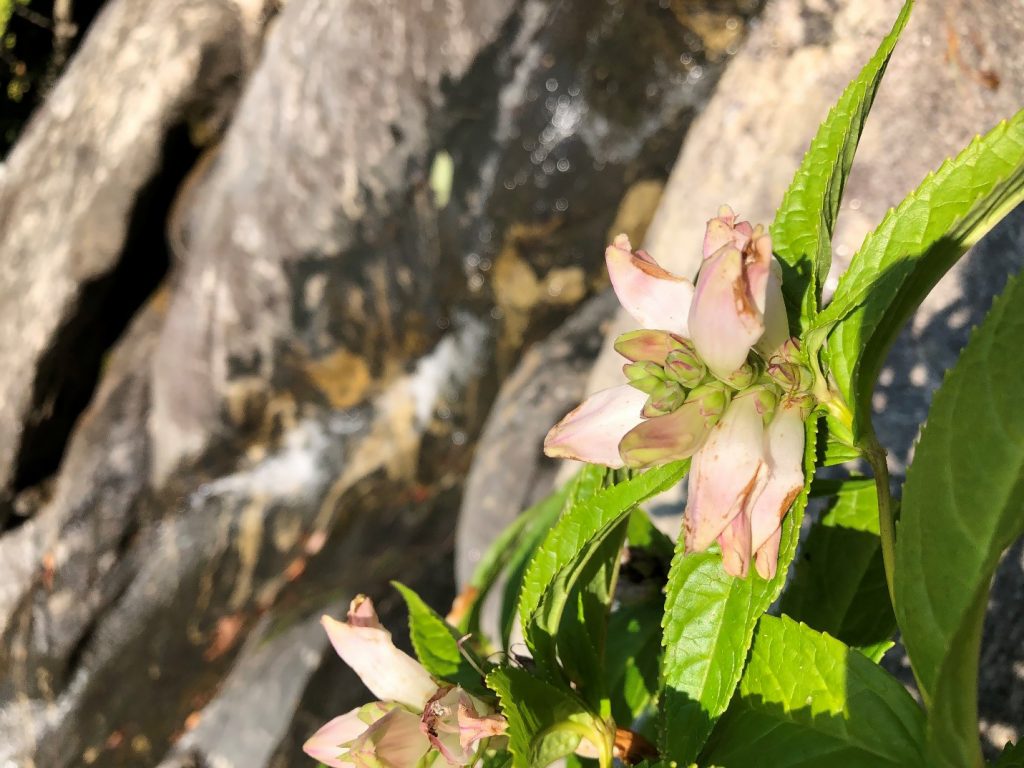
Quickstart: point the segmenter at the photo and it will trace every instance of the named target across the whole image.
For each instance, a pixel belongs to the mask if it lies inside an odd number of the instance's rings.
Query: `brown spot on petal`
[[[684,282],[685,279],[670,272],[661,267],[646,251],[641,250],[633,253],[631,259],[631,263],[638,269],[648,275],[659,279],[668,280],[676,282]]]

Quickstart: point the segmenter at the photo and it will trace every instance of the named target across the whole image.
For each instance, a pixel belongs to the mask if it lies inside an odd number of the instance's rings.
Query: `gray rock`
[[[171,276],[108,354],[97,394],[77,420],[48,495],[32,485],[20,499],[36,498],[32,516],[0,535],[0,762],[51,766],[188,764],[306,764],[297,748],[317,724],[364,695],[327,655],[307,618],[359,590],[384,595],[389,577],[423,587],[436,605],[446,597],[455,514],[472,448],[497,389],[498,372],[515,368],[524,345],[544,337],[605,281],[598,271],[606,223],[613,220],[641,237],[682,132],[709,87],[703,75],[679,90],[702,60],[682,9],[610,5],[595,14],[586,2],[397,2],[292,0],[270,27],[258,62],[246,52],[241,98],[218,147],[204,155],[168,205],[178,176],[170,177],[150,216],[167,222],[174,259]],[[442,147],[455,159],[451,203],[439,213],[428,177]],[[69,66],[68,78],[96,77],[96,61],[84,55]],[[40,214],[58,220],[63,200],[39,198]],[[593,352],[597,336],[576,333],[579,360]],[[60,116],[43,111],[34,130],[46,134]],[[129,238],[118,263],[147,255]],[[74,339],[93,329],[86,315],[73,316]],[[111,125],[107,135],[134,136],[132,120]],[[138,6],[140,28],[163,13]],[[81,101],[68,119],[88,117],[93,102]],[[653,41],[642,53],[631,44],[638,34]],[[588,310],[593,321],[609,299]]]
[[[75,419],[89,399],[105,352],[167,268],[161,234],[160,207],[168,202],[152,183],[157,177],[178,178],[197,151],[192,144],[214,137],[230,113],[255,51],[261,27],[252,0],[173,0],[169,2],[112,2],[103,10],[69,68],[10,153],[0,177],[0,250],[5,255],[0,272],[0,355],[6,371],[0,379],[0,499],[6,508],[13,492],[36,484],[55,470]]]

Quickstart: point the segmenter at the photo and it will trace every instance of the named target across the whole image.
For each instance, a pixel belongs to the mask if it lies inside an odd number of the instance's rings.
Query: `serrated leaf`
[[[1024,532],[1024,403],[1021,399],[1019,354],[1024,331],[1024,280],[1019,276],[1012,278],[935,395],[903,492],[902,511],[896,538],[895,587],[897,620],[924,698],[930,705],[929,737],[936,766],[980,766],[981,756],[977,733],[977,672],[980,638],[989,584],[1002,552]]]
[[[924,737],[924,714],[899,682],[863,655],[835,639],[784,617],[765,616],[760,622],[750,658],[735,700],[716,728],[702,757],[724,768],[817,768],[826,764],[830,768],[911,768],[924,765],[921,751]]]
[[[791,326],[802,330],[817,311],[821,288],[831,264],[831,241],[844,187],[867,116],[891,55],[911,12],[913,0],[907,0],[891,30],[868,63],[848,86],[820,126],[782,201],[771,228],[774,250],[784,268],[783,287],[793,319]]]
[[[665,652],[662,671],[661,744],[663,754],[685,765],[695,758],[717,719],[726,709],[739,680],[757,621],[780,594],[796,549],[811,476],[814,472],[817,424],[812,420],[807,423],[805,459],[805,486],[784,521],[777,576],[768,582],[754,572],[746,579],[737,579],[724,572],[718,551],[685,554],[681,536],[669,574],[663,622],[663,641]]]
[[[571,682],[587,703],[605,716],[609,715],[604,662],[608,615],[628,523],[628,512],[610,520],[585,542],[581,548],[554,576],[545,590],[538,606],[524,626],[525,637],[538,668],[552,681]]]
[[[824,516],[811,528],[794,567],[794,576],[781,601],[781,612],[854,647],[869,646],[886,641],[895,633],[896,625],[888,594],[880,546],[877,496],[873,480],[851,480],[840,484],[834,490],[834,503]]]
[[[410,639],[420,664],[434,677],[462,687],[475,694],[486,694],[480,670],[484,668],[485,662],[475,659],[476,667],[464,656],[470,651],[459,648],[459,635],[445,620],[425,603],[416,592],[394,580],[393,585],[403,597],[409,612]]]
[[[500,609],[501,647],[507,651],[515,622],[519,600],[525,574],[534,554],[561,515],[576,504],[590,497],[603,487],[608,479],[609,471],[604,467],[596,465],[584,465],[571,481],[554,495],[557,501],[551,497],[541,504],[545,505],[524,530],[509,561]]]
[[[854,426],[857,437],[869,430],[870,396],[882,362],[896,334],[941,276],[969,249],[1024,198],[1024,110],[969,146],[930,175],[868,235],[841,280],[832,301],[819,315],[808,334],[808,346],[813,349],[827,336],[827,357],[832,375],[854,414]]]
[[[575,694],[534,677],[523,669],[512,667],[502,667],[494,670],[487,676],[487,686],[499,696],[502,713],[508,721],[509,749],[513,755],[513,768],[534,768],[548,765],[555,760],[572,753],[586,734],[598,744],[607,742],[604,725]]]
[[[600,491],[566,511],[535,553],[526,571],[519,599],[519,617],[524,627],[536,609],[544,592],[555,574],[575,556],[592,536],[610,521],[625,514],[642,501],[666,490],[681,481],[690,465],[686,460],[651,469],[631,479]]]

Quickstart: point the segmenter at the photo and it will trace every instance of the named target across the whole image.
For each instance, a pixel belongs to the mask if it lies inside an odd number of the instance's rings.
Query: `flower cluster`
[[[790,337],[781,284],[781,271],[764,228],[742,221],[725,205],[707,227],[696,285],[662,268],[645,251],[633,251],[628,238],[620,234],[606,252],[607,267],[617,298],[642,329],[618,337],[614,348],[628,361],[623,368],[628,383],[594,394],[552,428],[545,441],[546,454],[616,467],[644,468],[692,456],[685,519],[686,550],[701,552],[717,540],[721,548],[724,568],[732,575],[746,577],[752,558],[761,577],[772,578],[776,572],[782,520],[803,485],[804,422],[813,403],[810,372],[800,364],[798,342]]]
[[[355,709],[328,722],[304,744],[304,752],[331,768],[436,768],[476,764],[481,746],[493,737],[503,737],[507,725],[504,718],[495,714],[487,704],[456,686],[438,685],[421,665],[394,645],[389,632],[381,626],[372,602],[361,595],[350,604],[346,623],[324,616],[322,623],[338,655],[355,671],[366,686],[380,700]]]

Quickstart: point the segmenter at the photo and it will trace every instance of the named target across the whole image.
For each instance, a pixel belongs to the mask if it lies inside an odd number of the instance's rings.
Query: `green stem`
[[[890,481],[886,459],[886,452],[872,433],[862,441],[865,456],[873,471],[878,499],[881,549],[887,586],[891,602],[895,606],[894,579],[895,553],[895,531],[894,510],[890,487]]]

